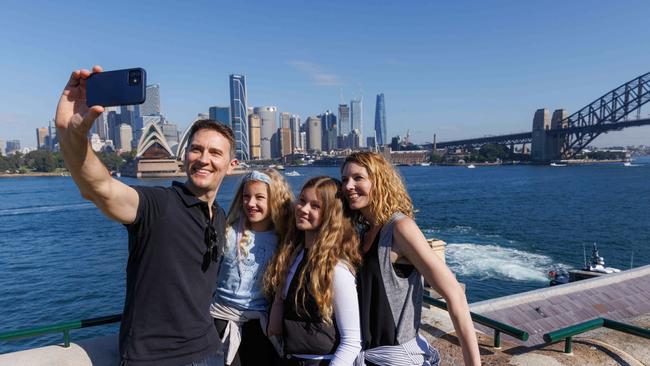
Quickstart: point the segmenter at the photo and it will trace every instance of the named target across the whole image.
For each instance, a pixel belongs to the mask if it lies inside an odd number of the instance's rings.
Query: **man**
[[[72,74],[58,103],[55,120],[59,139],[65,162],[83,197],[91,201],[108,217],[125,225],[129,236],[129,250],[126,297],[119,338],[121,365],[146,366],[213,365],[222,364],[221,344],[209,313],[209,307],[216,282],[218,257],[224,238],[225,214],[215,199],[222,180],[237,164],[234,154],[234,138],[229,128],[210,120],[197,121],[192,128],[186,149],[184,166],[187,176],[185,184],[176,182],[170,187],[130,187],[111,177],[108,171],[91,149],[87,136],[93,122],[104,110],[101,106],[86,107],[86,79],[92,74],[87,70],[76,70]],[[91,72],[97,73],[103,70],[96,65]]]

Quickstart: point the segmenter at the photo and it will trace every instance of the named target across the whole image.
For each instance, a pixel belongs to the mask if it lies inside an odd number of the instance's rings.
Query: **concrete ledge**
[[[5,354],[0,355],[0,366],[14,366],[18,365],[41,366],[114,366],[119,364],[118,343],[118,337],[116,334],[86,340],[75,343],[71,343],[70,347],[66,348],[61,345],[48,346]]]

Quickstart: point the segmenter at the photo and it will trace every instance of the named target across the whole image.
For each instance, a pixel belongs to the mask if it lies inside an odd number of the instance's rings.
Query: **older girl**
[[[348,156],[341,169],[345,196],[352,210],[356,212],[356,221],[364,228],[362,242],[363,264],[357,276],[359,296],[363,345],[366,365],[438,365],[439,355],[418,333],[420,321],[423,291],[422,277],[446,299],[450,315],[462,347],[465,365],[480,365],[479,350],[465,295],[455,277],[443,262],[433,255],[424,236],[414,221],[412,202],[398,173],[380,154],[369,152],[357,152]]]
[[[284,365],[352,365],[361,349],[358,306],[355,281],[355,269],[360,262],[357,237],[349,214],[344,207],[340,181],[329,177],[315,177],[305,184],[295,205],[295,216],[287,237],[267,275],[266,282],[268,289],[276,293],[272,311],[269,333],[282,333],[284,342]]]
[[[224,344],[225,358],[226,365],[271,365],[277,363],[279,358],[273,346],[265,334],[268,304],[263,291],[263,277],[267,266],[276,251],[279,242],[285,241],[283,236],[287,231],[287,224],[292,218],[292,194],[284,178],[273,169],[253,171],[244,176],[229,210],[226,231],[227,244],[217,279],[217,288],[211,308],[211,313]]]

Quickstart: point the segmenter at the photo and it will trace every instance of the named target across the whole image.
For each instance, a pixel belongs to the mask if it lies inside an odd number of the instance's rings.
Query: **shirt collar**
[[[198,198],[187,188],[185,184],[177,181],[172,181],[172,187],[183,201],[185,205],[189,207],[197,205],[205,204],[207,207],[207,202],[203,201]],[[216,199],[213,203],[213,208],[217,208]]]

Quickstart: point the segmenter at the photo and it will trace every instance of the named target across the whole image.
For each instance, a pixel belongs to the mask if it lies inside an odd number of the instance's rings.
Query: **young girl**
[[[303,187],[295,207],[295,218],[286,240],[268,271],[265,281],[266,288],[276,294],[268,333],[282,333],[284,342],[284,358],[281,364],[306,366],[317,365],[352,365],[361,348],[358,305],[354,273],[360,262],[357,237],[349,213],[345,212],[341,194],[341,185],[338,180],[328,177],[317,177],[309,180]]]
[[[357,152],[348,156],[342,167],[342,179],[344,186],[344,194],[352,210],[356,212],[356,221],[365,229],[362,241],[363,264],[357,276],[364,353],[366,365],[438,365],[439,356],[418,333],[420,321],[423,291],[422,277],[446,299],[450,315],[463,351],[465,365],[480,365],[480,357],[476,337],[464,292],[454,276],[444,263],[432,254],[426,239],[414,221],[412,202],[397,171],[380,154],[369,152]]]
[[[292,194],[284,178],[273,169],[249,172],[243,178],[228,213],[226,235],[227,243],[218,274],[217,286],[210,312],[224,344],[225,365],[271,365],[277,363],[278,357],[273,346],[264,333],[267,321],[268,302],[263,291],[263,277],[267,266],[275,252],[279,242],[283,242],[287,225],[292,219]]]

